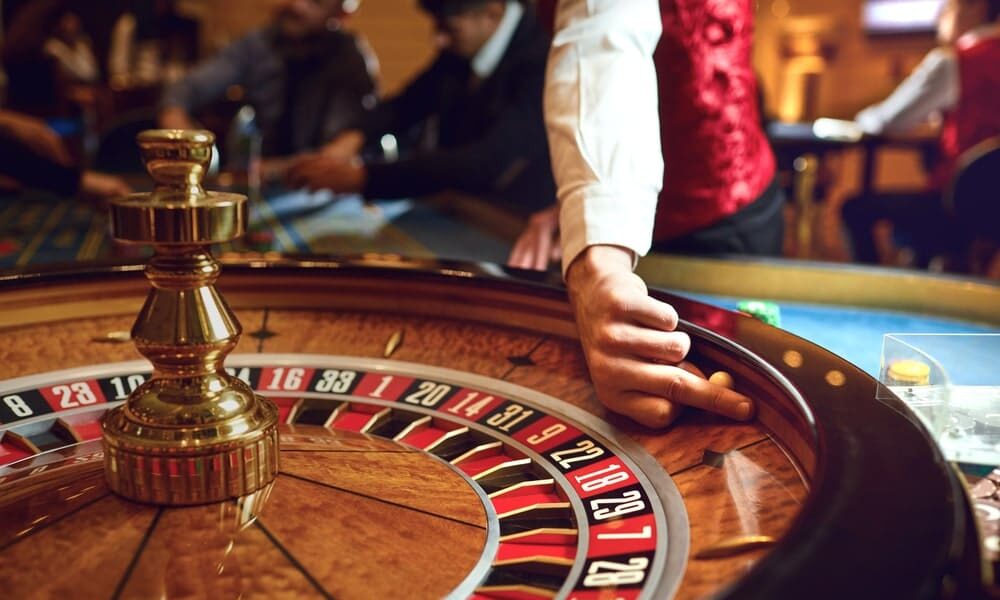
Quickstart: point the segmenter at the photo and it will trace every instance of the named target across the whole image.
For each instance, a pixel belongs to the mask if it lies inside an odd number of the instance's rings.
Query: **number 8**
[[[20,396],[15,394],[3,397],[4,402],[16,416],[22,418],[30,416],[34,413],[32,410]]]

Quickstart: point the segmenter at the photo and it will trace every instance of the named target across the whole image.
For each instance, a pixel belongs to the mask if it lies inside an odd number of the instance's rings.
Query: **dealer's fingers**
[[[669,401],[661,397],[654,396],[640,392],[625,391],[610,395],[602,400],[608,409],[628,417],[647,427],[658,429],[666,427],[673,423],[682,414],[683,406]]]
[[[694,364],[688,361],[681,361],[674,365],[679,368],[683,369],[703,379],[711,379],[707,378],[702,370]]]
[[[605,337],[602,341],[602,350],[611,354],[649,360],[661,363],[674,364],[682,360],[687,354],[690,349],[690,338],[686,333],[673,331],[666,331],[624,323],[618,323],[607,327],[604,331]]]
[[[702,409],[738,420],[745,421],[753,417],[755,408],[751,399],[739,393],[708,381],[681,368],[671,365],[638,364],[622,373],[623,377],[619,384],[623,388],[665,398],[673,402]]]
[[[623,304],[617,307],[629,320],[637,324],[665,331],[673,331],[678,323],[678,316],[676,310],[669,304],[655,299],[647,295],[637,297],[633,295],[628,300],[627,304]]]

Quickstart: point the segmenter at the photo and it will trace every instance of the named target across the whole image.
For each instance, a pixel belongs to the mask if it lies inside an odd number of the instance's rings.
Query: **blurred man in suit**
[[[506,208],[526,214],[549,203],[554,196],[542,112],[542,90],[549,39],[537,23],[531,8],[515,0],[421,0],[421,6],[434,20],[441,53],[404,90],[369,113],[362,127],[339,136],[324,151],[324,155],[303,159],[289,171],[291,184],[344,192],[360,192],[371,198],[393,198],[418,196],[446,190],[455,190],[494,200]],[[377,143],[387,133],[404,142],[399,159],[356,158],[366,144]],[[416,127],[422,130],[414,147],[406,147],[405,142]]]

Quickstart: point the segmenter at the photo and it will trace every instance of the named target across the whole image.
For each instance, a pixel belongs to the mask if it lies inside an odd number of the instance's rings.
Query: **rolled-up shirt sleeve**
[[[926,120],[934,113],[951,109],[957,104],[960,87],[957,59],[953,51],[946,48],[936,48],[930,52],[906,79],[883,101],[859,112],[855,120],[864,132],[870,134],[895,133],[902,132]]]
[[[631,250],[636,257],[646,254],[650,247],[658,194],[662,185],[663,165],[661,153],[656,74],[652,56],[661,33],[661,19],[657,0],[562,0],[557,7],[555,35],[548,62],[544,102],[552,165],[558,188],[564,272],[581,251],[592,245],[616,245]]]

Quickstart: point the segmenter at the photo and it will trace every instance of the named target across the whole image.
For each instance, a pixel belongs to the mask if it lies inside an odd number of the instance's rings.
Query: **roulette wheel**
[[[664,294],[693,338],[691,360],[706,372],[725,371],[757,404],[756,418],[743,424],[691,409],[670,430],[650,430],[606,411],[593,395],[564,290],[515,278],[496,267],[372,256],[355,259],[260,256],[225,260],[218,286],[243,328],[243,334],[214,299],[207,266],[184,291],[201,299],[157,312],[143,270],[158,290],[172,285],[158,268],[124,264],[10,273],[0,279],[0,586],[7,597],[123,597],[527,598],[624,599],[640,598],[969,597],[979,592],[978,542],[964,487],[912,413],[897,399],[876,400],[877,382],[847,362],[812,344],[740,314]],[[183,454],[200,441],[166,445],[137,459],[123,459],[122,402],[140,419],[134,401],[172,369],[148,328],[181,321],[200,325],[173,341],[221,373],[222,364],[236,388],[253,390],[273,414],[281,457],[268,462],[269,424],[244,426],[254,441],[200,462]],[[189,341],[232,325],[226,348]],[[232,397],[223,395],[212,411],[226,412]],[[190,418],[204,424],[216,417],[208,411]],[[171,404],[174,415],[191,404]]]

